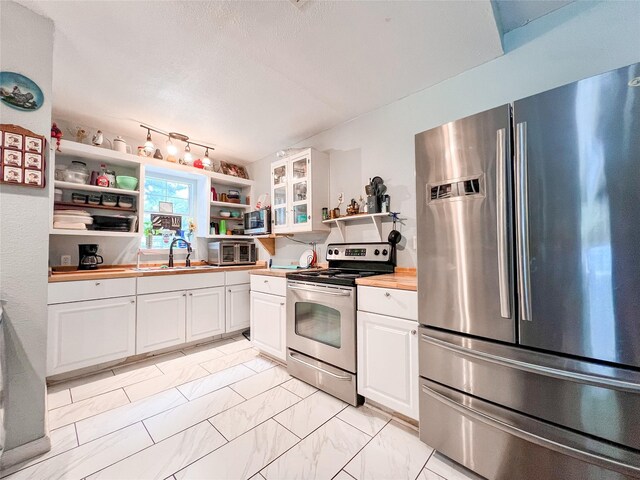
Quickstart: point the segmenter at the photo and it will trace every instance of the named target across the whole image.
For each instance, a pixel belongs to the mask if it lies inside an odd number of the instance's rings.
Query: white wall
[[[7,340],[8,374],[9,383],[5,418],[7,431],[6,448],[11,449],[45,436],[45,383],[47,320],[47,258],[49,211],[48,189],[34,189],[0,184],[0,299],[7,301],[4,306]],[[16,124],[49,138],[51,116],[54,26],[52,22],[13,2],[0,2],[0,70],[19,72],[34,80],[43,90],[45,103],[36,112],[21,112],[0,104],[0,123]],[[49,173],[48,182],[53,177]]]
[[[416,253],[412,240],[416,231],[414,141],[415,134],[450,121],[596,74],[640,61],[640,2],[630,1],[612,2],[575,2],[506,35],[504,39],[505,55],[455,77],[303,141],[294,147],[310,146],[330,154],[331,173],[330,206],[335,206],[338,192],[344,192],[347,199],[363,194],[363,187],[370,177],[378,175],[384,179],[392,199],[392,211],[400,211],[405,221],[399,229],[408,240],[398,254],[398,265],[416,267]],[[272,155],[249,166],[251,177],[259,182],[253,191],[256,196],[269,190],[269,163],[276,158]],[[278,239],[276,261],[284,263],[297,258],[305,247],[284,239]],[[347,227],[349,242],[370,239],[371,229],[356,225]],[[314,237],[322,242],[340,241],[335,228],[329,236],[321,235]],[[390,230],[390,224],[385,224],[385,233]]]

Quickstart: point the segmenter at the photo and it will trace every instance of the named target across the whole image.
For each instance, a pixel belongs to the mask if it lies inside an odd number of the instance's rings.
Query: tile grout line
[[[338,472],[338,474],[340,470],[344,470],[347,465],[361,452],[370,444],[373,440],[386,426],[381,429],[381,430],[374,435],[369,437],[371,438],[342,466]],[[355,427],[354,427],[347,422],[336,416],[335,418],[340,421],[354,428],[356,428],[356,430],[361,431]],[[345,473],[349,474],[352,478],[353,476],[354,475],[350,475],[345,469]],[[365,435],[367,435],[366,432]]]
[[[346,420],[345,420],[341,418],[337,418],[340,420],[356,429],[361,432],[373,438],[374,437],[378,435],[382,429],[383,429],[391,422],[392,418],[386,421],[384,425],[380,428],[380,430],[373,435],[368,434],[370,433],[365,432],[361,429],[354,425],[353,425]],[[335,415],[337,417],[342,411],[347,410],[345,409],[347,408],[343,409]]]
[[[432,451],[429,455],[423,466],[420,470],[415,480],[419,479],[418,478],[421,474],[427,467],[427,465],[429,461],[432,457],[436,451],[435,449],[432,449]]]

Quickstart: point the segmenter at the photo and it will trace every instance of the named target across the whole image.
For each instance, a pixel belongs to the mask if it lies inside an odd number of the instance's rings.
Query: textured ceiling
[[[490,1],[362,1],[338,2],[310,0],[297,8],[289,1],[187,1],[144,2],[92,1],[74,2],[20,0],[23,5],[53,19],[56,28],[54,52],[54,115],[84,121],[109,131],[142,138],[144,132],[136,124],[141,120],[162,129],[188,133],[194,140],[215,144],[217,157],[253,161],[348,120],[458,74],[503,54]]]

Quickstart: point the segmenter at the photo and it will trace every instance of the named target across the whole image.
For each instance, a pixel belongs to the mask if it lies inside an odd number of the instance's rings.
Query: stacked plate
[[[89,212],[82,210],[55,210],[53,218],[53,227],[57,229],[87,230],[87,225],[93,224],[93,219]]]

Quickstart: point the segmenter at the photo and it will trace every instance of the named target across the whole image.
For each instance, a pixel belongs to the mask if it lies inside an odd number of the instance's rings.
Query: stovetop
[[[376,275],[392,273],[395,265],[395,253],[391,244],[384,242],[375,242],[377,243],[329,244],[327,250],[328,269],[312,271],[294,272],[287,274],[287,279],[292,280],[346,286],[356,286],[356,279]]]

